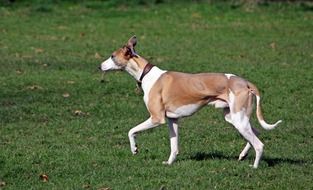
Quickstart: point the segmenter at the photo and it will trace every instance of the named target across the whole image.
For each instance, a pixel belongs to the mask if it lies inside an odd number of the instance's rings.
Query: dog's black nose
[[[101,66],[99,66],[98,69],[101,70]]]

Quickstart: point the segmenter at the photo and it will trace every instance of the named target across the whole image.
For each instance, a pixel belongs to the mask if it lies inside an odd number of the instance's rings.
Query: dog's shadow
[[[205,160],[212,160],[217,159],[224,160],[222,159],[229,160],[237,160],[238,158],[237,156],[227,155],[221,152],[198,152],[191,154],[189,157],[190,160],[200,161]],[[262,159],[264,161],[268,164],[269,167],[273,167],[277,165],[283,164],[300,165],[304,165],[309,163],[310,161],[302,159],[298,159],[282,158],[264,156]],[[250,156],[246,159],[254,159],[254,154],[253,156],[251,151],[251,156]]]
[[[210,153],[202,152],[197,152],[192,154],[191,154],[189,158],[190,160],[194,160],[198,161],[207,160],[222,159],[231,160],[238,159],[234,156],[232,156],[226,155],[221,152],[208,152]]]

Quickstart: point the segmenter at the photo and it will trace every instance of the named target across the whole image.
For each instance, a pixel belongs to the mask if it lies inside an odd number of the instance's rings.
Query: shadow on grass
[[[224,153],[220,152],[208,152],[210,153],[202,152],[198,152],[193,154],[188,158],[191,160],[201,161],[204,160],[223,159],[228,160],[237,160],[238,158],[237,156],[225,155]],[[275,158],[263,156],[262,161],[265,161],[268,165],[269,167],[273,167],[280,164],[303,165],[304,165],[312,163],[313,162],[308,160],[302,159],[284,158]],[[253,160],[254,158],[254,153],[253,155]]]
[[[312,162],[307,160],[301,159],[284,158],[275,158],[265,157],[261,159],[266,162],[267,162],[267,163],[269,167],[273,167],[280,164],[284,164],[297,165],[305,165],[310,163]]]
[[[232,160],[237,159],[237,157],[233,156],[226,155],[221,152],[208,152],[210,153],[202,152],[199,152],[192,154],[189,158],[192,160],[200,161],[205,160],[217,159],[221,159]]]

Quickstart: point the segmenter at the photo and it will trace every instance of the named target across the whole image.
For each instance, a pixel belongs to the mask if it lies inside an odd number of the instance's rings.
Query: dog
[[[144,94],[143,99],[150,116],[147,120],[132,128],[128,134],[131,151],[134,155],[138,153],[138,149],[135,141],[135,137],[139,132],[153,128],[168,121],[171,151],[168,160],[162,163],[171,165],[176,159],[179,152],[178,145],[178,121],[180,118],[190,116],[203,107],[207,105],[211,105],[224,110],[224,117],[227,122],[233,125],[247,142],[247,144],[241,152],[238,160],[242,160],[246,157],[251,146],[255,149],[255,159],[252,168],[257,168],[262,155],[264,146],[258,137],[258,133],[255,128],[251,127],[249,119],[253,109],[253,104],[256,97],[256,115],[259,122],[262,127],[267,130],[273,129],[282,121],[280,120],[273,124],[266,123],[262,114],[260,100],[260,93],[256,86],[250,82],[242,78],[232,74],[216,73],[204,73],[192,74],[162,70],[156,66],[151,64],[145,59],[137,54],[134,48],[137,43],[137,38],[133,35],[125,45],[113,52],[111,56],[100,65],[99,69],[104,72],[115,70],[124,70],[134,77],[142,89]]]

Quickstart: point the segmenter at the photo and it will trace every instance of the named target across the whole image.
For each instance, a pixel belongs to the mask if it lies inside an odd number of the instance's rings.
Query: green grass
[[[55,3],[50,2],[35,4],[24,1],[20,3],[0,5],[0,189],[161,189],[312,189],[313,149],[312,95],[313,91],[313,15],[310,4],[265,4],[248,10],[244,7],[223,3],[166,3],[143,5],[119,4],[112,1],[85,1],[79,4],[71,1]],[[134,33],[139,37],[137,52],[154,64],[164,69],[188,72],[223,72],[232,73],[245,77],[258,86],[262,93],[265,119],[271,123],[281,118],[285,122],[269,133],[259,128],[254,116],[252,123],[262,131],[261,138],[265,145],[265,152],[259,168],[255,171],[249,167],[255,157],[253,152],[244,162],[238,162],[237,157],[245,143],[238,133],[224,121],[220,110],[205,108],[192,117],[181,120],[180,139],[180,154],[176,163],[169,167],[161,164],[169,155],[168,129],[165,125],[140,134],[137,139],[141,154],[135,156],[131,155],[127,136],[128,130],[149,117],[141,97],[135,93],[135,81],[128,75],[120,72],[107,74],[105,84],[100,83],[100,75],[95,68]],[[41,173],[49,176],[49,182],[43,182],[40,178]],[[83,114],[74,114],[79,109]]]

